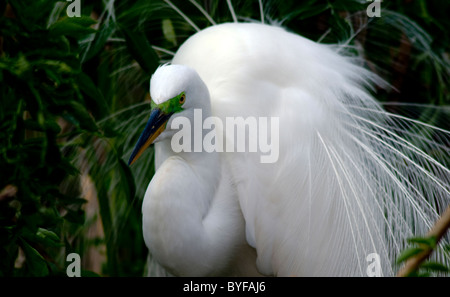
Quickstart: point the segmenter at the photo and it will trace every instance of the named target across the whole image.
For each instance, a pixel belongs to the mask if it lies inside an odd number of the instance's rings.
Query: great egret
[[[384,86],[384,82],[371,72],[360,66],[355,59],[340,54],[340,48],[316,43],[275,26],[249,23],[227,23],[210,27],[190,37],[179,49],[170,65],[163,65],[153,74],[150,84],[153,111],[128,163],[133,163],[151,143],[155,143],[155,162],[156,172],[147,189],[142,207],[144,240],[154,259],[171,274],[183,276],[237,275],[316,276],[343,276],[366,275],[369,255],[377,255],[382,275],[393,275],[395,271],[395,258],[409,236],[426,233],[450,199],[450,176],[448,168],[432,158],[409,140],[408,136],[389,128],[402,119],[384,111],[369,92],[376,85]],[[171,141],[176,133],[176,119],[183,117],[194,123],[195,109],[201,109],[203,117],[215,116],[224,123],[227,117],[256,117],[279,118],[279,156],[275,163],[261,163],[262,152],[174,151]],[[224,131],[216,123],[217,140]]]

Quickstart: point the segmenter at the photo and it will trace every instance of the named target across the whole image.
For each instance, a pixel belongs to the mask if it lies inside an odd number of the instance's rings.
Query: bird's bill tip
[[[136,146],[128,162],[128,165],[131,166],[142,154],[151,144],[152,142],[150,138],[143,144],[145,145],[139,146],[141,147]]]
[[[163,113],[158,109],[154,109],[151,113],[150,118],[144,130],[140,136],[138,141],[132,153],[128,162],[128,165],[131,166],[143,153],[155,140],[165,129],[165,128],[170,116]]]

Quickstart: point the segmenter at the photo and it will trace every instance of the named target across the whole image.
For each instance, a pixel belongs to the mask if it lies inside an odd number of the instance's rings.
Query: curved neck
[[[183,154],[170,157],[162,164],[149,185],[143,202],[143,219],[144,239],[152,254],[162,265],[172,273],[182,276],[207,276],[214,272],[222,272],[227,270],[230,261],[233,257],[236,246],[242,245],[245,241],[242,214],[226,169],[222,166],[217,153],[189,153],[196,155],[195,162],[190,162],[183,158]]]

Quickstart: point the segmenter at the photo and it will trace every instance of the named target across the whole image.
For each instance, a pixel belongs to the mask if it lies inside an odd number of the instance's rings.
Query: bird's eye
[[[181,104],[184,104],[186,97],[186,95],[184,94],[182,94],[179,100],[180,105]]]

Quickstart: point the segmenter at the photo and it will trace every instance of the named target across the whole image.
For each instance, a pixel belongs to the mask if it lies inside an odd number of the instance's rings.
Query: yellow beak
[[[166,128],[166,125],[169,119],[172,114],[166,114],[159,109],[160,108],[156,108],[151,111],[150,118],[145,127],[144,130],[140,136],[136,145],[132,153],[128,162],[128,165],[132,165],[142,154]]]

